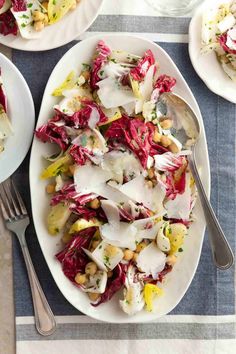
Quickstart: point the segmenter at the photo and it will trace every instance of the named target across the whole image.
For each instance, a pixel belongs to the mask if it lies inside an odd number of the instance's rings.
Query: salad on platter
[[[80,2],[80,0],[10,0],[0,0],[0,34],[5,36],[10,34],[15,36],[19,33],[24,39],[33,39],[40,38],[43,34],[43,30],[45,26],[52,25],[59,21],[70,11],[75,9]]]
[[[61,235],[61,250],[55,256],[60,263],[65,276],[76,286],[88,295],[92,306],[97,306],[110,300],[120,290],[124,293],[118,302],[125,313],[132,315],[143,309],[154,312],[158,303],[158,297],[163,294],[163,283],[167,274],[171,271],[184,247],[184,241],[193,218],[193,210],[196,199],[196,187],[188,165],[188,156],[192,152],[184,148],[172,133],[173,120],[170,113],[162,114],[159,98],[162,93],[171,91],[176,83],[175,78],[159,72],[159,65],[151,50],[147,50],[142,56],[122,51],[110,49],[103,41],[98,41],[92,61],[81,65],[78,72],[71,71],[63,82],[51,94],[58,98],[57,104],[53,107],[54,113],[47,122],[36,130],[36,137],[42,141],[54,144],[59,149],[54,155],[47,157],[46,165],[40,176],[43,180],[50,179],[45,189],[50,197],[50,210],[47,217],[47,227],[50,235]]]
[[[230,79],[236,82],[236,1],[233,0],[214,7],[204,12],[202,19],[202,53],[206,54],[214,51],[223,69]]]
[[[13,130],[9,119],[7,113],[7,98],[3,83],[2,77],[1,74],[1,67],[0,70],[0,155],[4,150],[4,140],[8,138],[9,136],[13,134]]]

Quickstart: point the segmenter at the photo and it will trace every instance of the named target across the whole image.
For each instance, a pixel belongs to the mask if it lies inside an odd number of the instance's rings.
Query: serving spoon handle
[[[193,146],[192,153],[189,158],[189,163],[198,191],[201,203],[203,209],[208,230],[209,239],[211,247],[214,264],[216,265],[216,267],[222,270],[226,270],[232,266],[234,262],[234,256],[229,244],[219,223],[211,205],[207,197],[197,169],[195,155],[195,149]]]

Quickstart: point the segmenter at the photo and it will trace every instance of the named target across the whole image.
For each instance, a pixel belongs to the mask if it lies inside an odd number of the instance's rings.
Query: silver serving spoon
[[[193,151],[189,158],[189,165],[197,186],[198,192],[204,213],[213,257],[214,264],[220,269],[225,270],[231,267],[234,262],[234,256],[232,251],[210,203],[207,197],[199,175],[195,160],[195,149],[200,133],[200,127],[197,116],[188,104],[180,97],[175,94],[169,92],[167,93],[163,93],[160,97],[157,106],[158,110],[163,114],[169,116],[173,121],[173,127],[170,132],[182,143],[183,147],[189,148]]]

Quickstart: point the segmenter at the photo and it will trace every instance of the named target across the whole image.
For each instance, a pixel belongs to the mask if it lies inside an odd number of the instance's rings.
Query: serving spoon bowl
[[[158,109],[164,114],[171,118],[173,122],[173,126],[171,129],[171,133],[182,143],[183,147],[191,149],[192,154],[188,156],[189,165],[197,187],[206,222],[208,230],[209,239],[214,263],[216,267],[222,270],[226,270],[232,266],[234,262],[234,255],[210,203],[205,192],[198,170],[196,163],[196,159],[195,148],[198,142],[199,137],[201,133],[200,125],[197,116],[187,102],[179,96],[171,92],[167,92],[160,95],[158,103]]]

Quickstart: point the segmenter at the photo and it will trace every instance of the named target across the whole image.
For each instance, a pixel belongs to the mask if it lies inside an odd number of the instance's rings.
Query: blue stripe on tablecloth
[[[166,43],[161,43],[162,47],[171,55],[187,81],[199,104],[203,115],[208,144],[211,167],[212,187],[211,200],[231,245],[235,251],[235,130],[236,106],[210,92],[196,74],[190,62],[186,44]],[[227,315],[235,313],[235,298],[234,269],[223,272],[216,270],[212,263],[208,242],[205,238],[199,266],[193,281],[185,296],[171,314]],[[38,113],[45,85],[54,66],[61,57],[74,43],[72,43],[53,51],[36,53],[13,51],[13,60],[26,79],[32,92],[36,108],[36,115]],[[77,310],[70,305],[59,292],[50,274],[39,247],[32,224],[28,230],[28,244],[38,276],[53,310],[56,315],[69,315],[78,314]],[[14,272],[15,282],[16,316],[32,315],[31,297],[22,259],[19,253],[19,248],[14,241]],[[27,202],[28,208],[30,208],[28,183],[28,160],[27,158],[15,175],[16,182]]]

